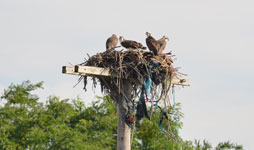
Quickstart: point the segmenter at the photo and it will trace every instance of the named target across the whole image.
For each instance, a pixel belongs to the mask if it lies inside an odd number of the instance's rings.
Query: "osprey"
[[[128,49],[129,48],[138,49],[138,48],[142,49],[146,49],[147,48],[142,45],[142,44],[135,41],[130,40],[126,40],[121,36],[120,35],[119,39],[122,46]]]
[[[112,36],[107,39],[106,44],[106,50],[112,50],[117,47],[118,39],[116,35],[114,33]]]
[[[154,39],[151,35],[151,33],[147,32],[146,33],[147,37],[146,40],[146,44],[148,47],[150,51],[151,51],[156,55],[158,55],[158,50],[159,52],[160,45],[157,40]]]
[[[156,41],[158,42],[160,46],[159,47],[158,52],[160,55],[165,48],[168,40],[169,40],[168,37],[164,36],[160,39]]]

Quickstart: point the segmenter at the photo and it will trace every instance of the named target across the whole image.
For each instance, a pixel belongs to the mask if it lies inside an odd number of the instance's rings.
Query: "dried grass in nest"
[[[120,81],[123,79],[128,79],[131,83],[134,89],[140,88],[144,84],[144,80],[150,75],[151,79],[152,79],[153,85],[158,85],[161,83],[165,83],[165,79],[168,77],[172,78],[176,75],[177,71],[173,66],[172,55],[163,55],[155,56],[153,53],[141,50],[135,49],[130,49],[124,50],[119,51],[115,50],[102,52],[88,58],[85,62],[79,65],[89,66],[93,66],[105,68],[109,68],[111,72],[116,75],[109,78],[102,77],[96,76],[98,77],[92,77],[93,81],[93,85],[96,87],[97,83],[98,83],[96,79],[98,79],[101,85],[102,92],[106,90],[108,92],[113,93],[118,89],[120,93]],[[86,89],[87,78],[88,77],[84,76],[80,79],[84,79],[84,89]]]
[[[126,50],[117,51],[115,50],[102,52],[88,58],[85,62],[79,65],[92,66],[105,68],[109,68],[112,74],[115,74],[110,77],[94,76],[92,77],[94,88],[99,83],[100,83],[102,91],[110,94],[113,100],[117,103],[123,99],[118,97],[121,96],[125,97],[126,105],[123,105],[123,109],[125,109],[125,117],[130,116],[131,112],[135,112],[135,116],[143,117],[152,117],[152,113],[157,108],[152,108],[159,105],[160,105],[159,101],[163,100],[163,106],[167,108],[169,104],[170,106],[169,97],[171,83],[170,81],[179,74],[177,70],[173,66],[172,55],[164,55],[155,56],[153,53],[146,51],[134,49],[130,49]],[[149,111],[150,115],[148,116],[147,105],[142,103],[146,100],[142,99],[135,100],[143,91],[147,92],[144,85],[146,79],[150,79],[151,77],[152,82],[151,95],[149,98],[149,102],[148,104],[150,107]],[[126,95],[121,90],[126,79],[130,82],[132,88],[131,91],[131,95]],[[86,88],[87,80],[87,76],[81,76],[80,80],[84,79],[84,88]],[[172,138],[171,131],[167,134]],[[142,106],[141,108],[139,102],[141,102]],[[146,98],[147,98],[148,93],[146,93]],[[161,110],[162,106],[159,107]]]

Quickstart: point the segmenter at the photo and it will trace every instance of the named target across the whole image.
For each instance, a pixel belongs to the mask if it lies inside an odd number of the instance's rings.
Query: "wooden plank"
[[[179,78],[173,78],[172,80],[172,84],[175,85],[189,86],[190,86],[189,81],[189,79]]]
[[[76,65],[75,67],[67,66],[63,66],[63,68],[62,73],[76,75],[80,75],[97,76],[107,76],[107,77],[111,76],[115,76],[115,74],[110,74],[110,72],[109,68],[104,68],[88,66],[82,66]],[[173,78],[172,83],[174,85],[190,86],[189,81],[188,79],[180,78]]]
[[[62,69],[62,73],[67,74],[75,75],[79,75],[79,73],[74,72],[74,67],[70,66],[63,66]],[[81,75],[85,75],[85,73],[84,73]]]
[[[111,76],[110,71],[108,68],[92,67],[93,66],[82,66],[76,65],[74,71],[76,73],[84,73],[88,75],[92,75],[105,76]]]

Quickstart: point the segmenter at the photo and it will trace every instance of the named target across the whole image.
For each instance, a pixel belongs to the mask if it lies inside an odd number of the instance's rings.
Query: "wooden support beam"
[[[63,66],[62,69],[62,73],[66,74],[79,75],[79,73],[77,73],[74,71],[74,67],[70,66]],[[84,73],[83,75],[85,75]]]
[[[104,76],[108,77],[111,76],[115,76],[117,75],[113,73],[113,74],[110,73],[110,69],[108,68],[95,67],[89,66],[82,66],[76,65],[75,67],[67,66],[63,66],[62,71],[62,73],[74,75],[80,75],[97,76]],[[172,83],[174,85],[189,86],[189,80],[187,79],[173,78]]]
[[[175,85],[189,86],[190,86],[189,81],[189,79],[179,78],[173,78],[172,80],[172,84]]]
[[[126,124],[125,119],[127,112],[126,107],[127,109],[127,105],[124,96],[120,94],[118,94],[117,98],[115,101],[117,102],[118,110],[118,121],[117,138],[117,150],[131,150],[131,128]],[[121,85],[120,87],[123,92],[123,94],[127,96],[128,99],[131,99],[131,92],[132,87],[130,83],[126,80],[122,80],[124,81],[121,81]]]
[[[103,76],[113,76],[110,74],[110,70],[107,68],[94,67],[90,66],[81,66],[77,65],[73,68],[75,68],[74,71],[76,73],[85,73],[87,75],[94,76],[92,75]]]

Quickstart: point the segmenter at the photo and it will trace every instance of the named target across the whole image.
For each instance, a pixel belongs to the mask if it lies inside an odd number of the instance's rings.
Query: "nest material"
[[[93,84],[95,87],[99,81],[101,86],[102,92],[110,94],[112,98],[118,105],[125,114],[124,118],[127,125],[131,126],[134,122],[133,119],[141,120],[144,116],[151,120],[152,115],[154,111],[159,108],[168,121],[169,122],[170,120],[167,113],[168,107],[171,107],[170,100],[170,92],[171,82],[174,77],[179,75],[178,71],[173,66],[172,54],[167,54],[155,55],[151,52],[135,49],[128,49],[119,51],[113,50],[100,53],[88,58],[85,62],[79,65],[89,66],[93,66],[105,68],[109,68],[112,75],[111,77],[96,76],[92,76]],[[80,80],[84,79],[84,88],[86,88],[87,80],[87,76],[81,76]],[[160,117],[159,125],[162,130],[161,124],[164,117]],[[172,138],[171,135],[173,133],[164,131]]]
[[[169,77],[172,79],[176,74],[177,72],[173,65],[172,54],[162,54],[157,56],[150,52],[145,51],[136,49],[129,49],[124,51],[125,50],[117,51],[115,50],[102,52],[95,55],[90,58],[80,65],[89,66],[93,66],[105,68],[109,68],[112,74],[115,74],[111,78],[99,77],[93,77],[93,85],[96,86],[97,84],[96,78],[100,80],[102,91],[105,91],[105,89],[111,93],[113,89],[112,88],[112,84],[114,84],[116,89],[120,89],[120,81],[123,79],[128,79],[135,88],[137,88],[143,85],[145,80],[148,76],[152,79],[153,85],[158,85],[161,83],[165,83],[166,78]],[[87,79],[84,75],[84,88],[86,88]],[[112,81],[113,77],[115,79]]]

